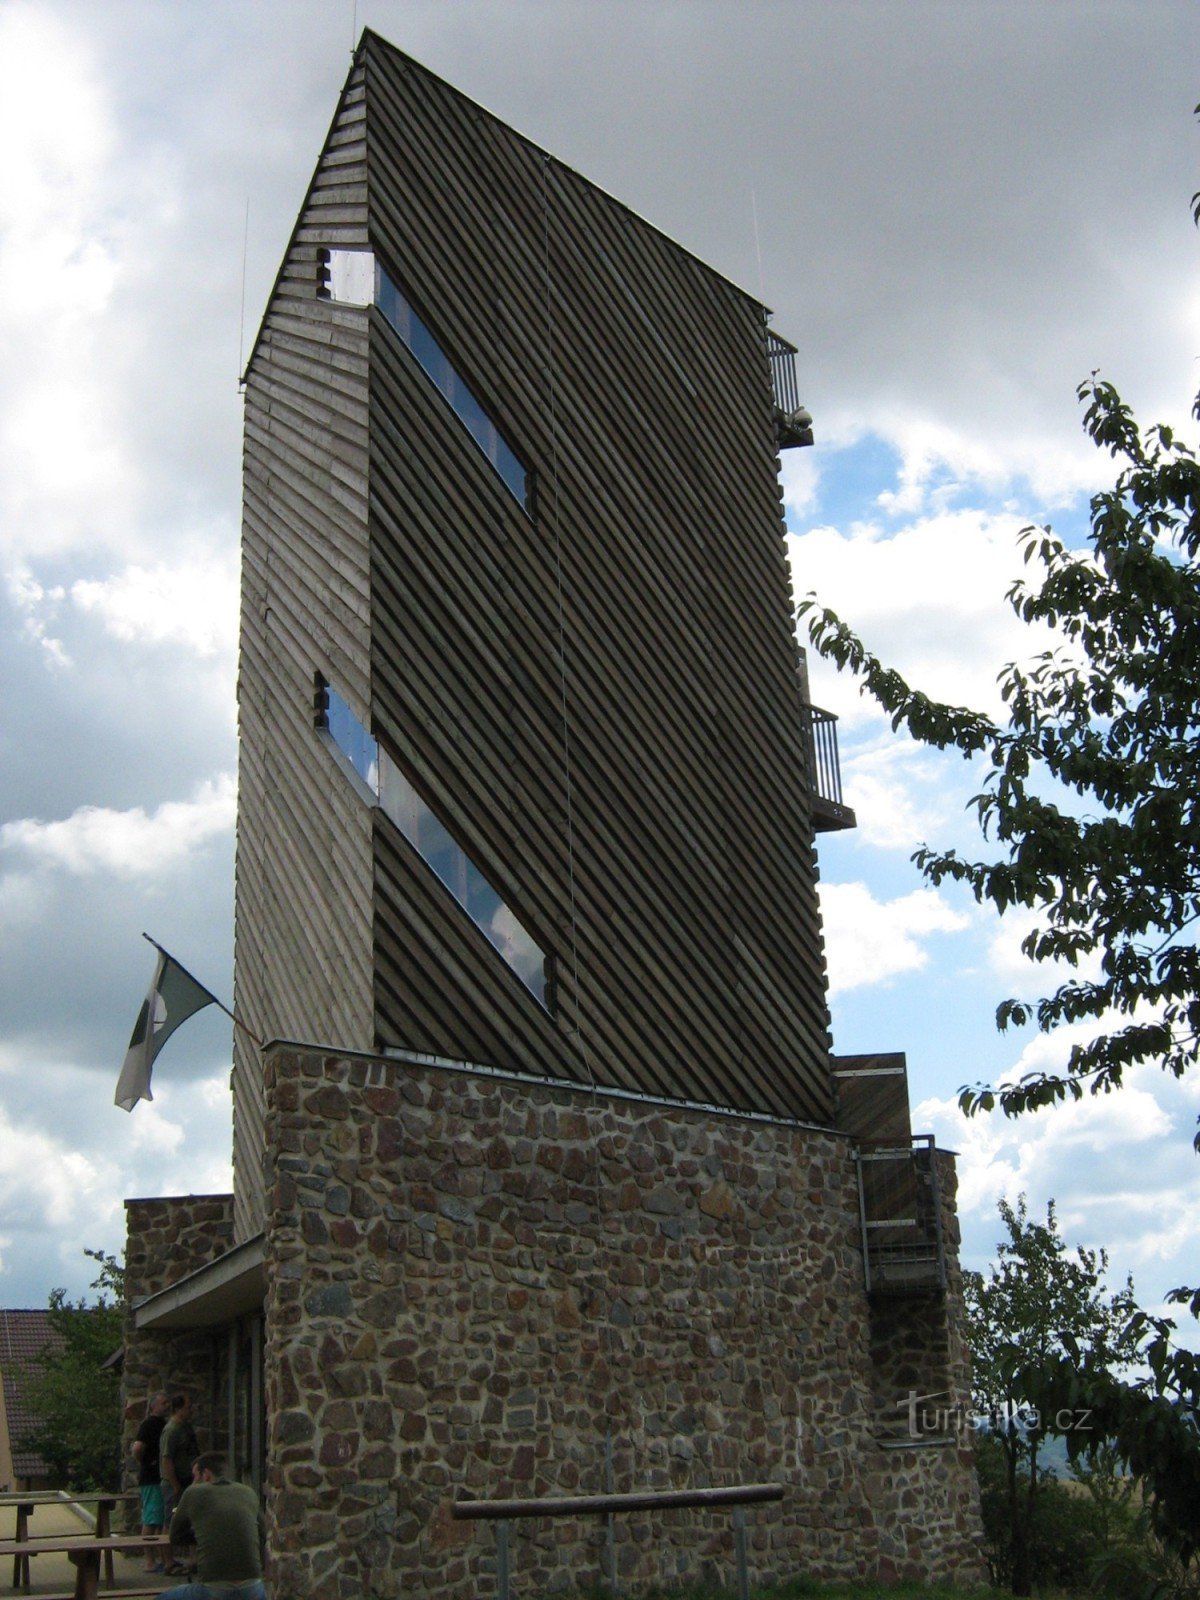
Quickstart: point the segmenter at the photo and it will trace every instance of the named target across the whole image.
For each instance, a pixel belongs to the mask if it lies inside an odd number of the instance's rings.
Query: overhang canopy
[[[165,1330],[219,1325],[261,1308],[265,1295],[265,1243],[263,1234],[259,1234],[228,1251],[216,1260],[142,1301],[133,1310],[136,1330]]]

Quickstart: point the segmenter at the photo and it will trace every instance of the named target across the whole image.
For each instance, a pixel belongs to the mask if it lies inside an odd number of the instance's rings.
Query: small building
[[[785,1499],[752,1514],[752,1563],[766,1576],[944,1577],[979,1573],[977,1491],[962,1416],[966,1382],[952,1159],[911,1134],[903,1057],[832,1054],[817,883],[816,836],[855,822],[839,791],[834,721],[811,705],[795,630],[781,506],[779,451],[812,443],[790,343],[770,327],[768,309],[621,204],[369,31],[361,39],[246,369],[235,1010],[265,1047],[234,1039],[234,1196],[129,1202],[127,1412],[165,1381],[208,1397],[200,1426],[264,1492],[276,1594],[487,1594],[496,1582],[492,1536],[451,1517],[453,1500],[780,1481]],[[544,1590],[608,1575],[624,1584],[729,1572],[728,1518],[691,1510],[617,1524],[611,1547],[593,1521],[524,1522],[512,1558],[523,1581]]]
[[[40,1375],[40,1357],[61,1346],[61,1338],[45,1309],[0,1309],[0,1492],[29,1491],[59,1487],[53,1467],[27,1442],[39,1422],[29,1394],[29,1381]]]

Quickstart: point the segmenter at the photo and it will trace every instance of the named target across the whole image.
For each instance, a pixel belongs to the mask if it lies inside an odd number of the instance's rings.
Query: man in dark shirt
[[[169,1397],[165,1391],[159,1391],[152,1399],[148,1414],[139,1427],[132,1448],[132,1455],[138,1466],[138,1483],[141,1501],[142,1531],[144,1535],[162,1533],[165,1521],[159,1458],[159,1448],[169,1406]],[[145,1552],[145,1570],[162,1571],[162,1563],[156,1559],[156,1551],[148,1546]]]
[[[171,1522],[171,1543],[196,1544],[198,1553],[197,1581],[164,1590],[159,1600],[265,1600],[261,1555],[264,1527],[257,1496],[250,1487],[225,1478],[225,1461],[218,1453],[201,1454],[194,1466],[192,1484],[185,1489]]]

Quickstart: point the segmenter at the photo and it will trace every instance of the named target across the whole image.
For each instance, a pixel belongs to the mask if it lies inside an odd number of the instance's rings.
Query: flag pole
[[[209,996],[211,1001],[228,1016],[237,1028],[241,1029],[260,1051],[263,1047],[263,1042],[255,1033],[236,1016],[234,1012],[219,999],[170,953],[148,934],[143,931],[142,937],[154,947],[160,954],[168,959],[200,989]]]

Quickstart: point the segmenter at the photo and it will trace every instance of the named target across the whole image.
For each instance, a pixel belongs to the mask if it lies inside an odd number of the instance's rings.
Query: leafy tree
[[[998,1550],[997,1575],[1005,1574],[1015,1595],[1030,1595],[1034,1577],[1046,1577],[1047,1553],[1038,1561],[1039,1494],[1047,1474],[1039,1464],[1039,1452],[1046,1435],[1066,1436],[1077,1427],[1087,1431],[1090,1419],[1063,1406],[1044,1414],[1031,1404],[1018,1375],[1025,1366],[1041,1367],[1050,1355],[1067,1349],[1087,1354],[1106,1370],[1122,1361],[1125,1346],[1123,1332],[1135,1308],[1132,1284],[1110,1295],[1104,1283],[1107,1261],[1104,1251],[1069,1250],[1060,1234],[1052,1200],[1044,1224],[1029,1218],[1023,1195],[1015,1209],[1002,1199],[998,1206],[1008,1237],[997,1246],[996,1261],[987,1274],[964,1273],[974,1407],[986,1419],[989,1439],[1003,1461],[999,1484],[992,1486],[993,1503],[984,1509],[992,1545]]]
[[[958,881],[1002,912],[1015,905],[1031,909],[1042,919],[1021,946],[1032,961],[1061,961],[1076,972],[1038,1002],[1007,998],[996,1012],[1000,1029],[1034,1020],[1043,1032],[1078,1023],[1096,1023],[1094,1036],[1072,1045],[1065,1072],[1033,1072],[1008,1085],[965,1087],[961,1101],[967,1113],[999,1107],[1009,1115],[1119,1087],[1126,1068],[1148,1060],[1181,1077],[1200,1055],[1200,953],[1194,935],[1200,912],[1200,462],[1164,425],[1142,434],[1114,388],[1093,378],[1080,387],[1088,434],[1122,463],[1116,486],[1092,498],[1090,550],[1070,551],[1046,528],[1024,530],[1024,560],[1041,568],[1040,583],[1015,582],[1007,596],[1022,621],[1050,625],[1064,641],[1026,667],[1009,664],[999,678],[1008,721],[935,702],[878,660],[833,612],[806,601],[810,639],[821,654],[860,675],[866,689],[916,740],[987,761],[983,790],[972,799],[984,836],[1000,845],[998,858],[973,860],[925,846],[913,857],[930,882]]]
[[[39,1359],[40,1371],[26,1384],[25,1395],[40,1424],[21,1441],[28,1448],[36,1450],[66,1484],[76,1489],[119,1488],[121,1423],[120,1380],[116,1371],[103,1365],[123,1341],[123,1269],[113,1256],[87,1249],[84,1254],[99,1263],[99,1272],[91,1287],[101,1292],[93,1302],[71,1302],[61,1288],[50,1291],[48,1320],[63,1342],[59,1348],[47,1349]]]
[[[967,1115],[999,1108],[1009,1116],[1120,1087],[1127,1068],[1147,1062],[1181,1078],[1200,1057],[1200,603],[1200,465],[1195,452],[1163,424],[1142,430],[1114,387],[1094,375],[1078,389],[1087,434],[1119,464],[1114,487],[1092,497],[1089,548],[1072,552],[1047,527],[1024,530],[1024,557],[1038,578],[1013,584],[1008,598],[1022,621],[1049,625],[1063,642],[1025,667],[1008,665],[1000,677],[1006,720],[932,700],[879,660],[834,613],[807,600],[809,636],[821,654],[859,675],[867,692],[916,740],[984,762],[987,777],[972,803],[993,852],[975,860],[925,846],[913,857],[930,882],[956,881],[999,910],[1024,906],[1040,919],[1022,944],[1030,960],[1064,962],[1073,974],[1038,1000],[1006,999],[996,1011],[999,1028],[1034,1021],[1043,1032],[1083,1024],[1062,1072],[1031,1072],[1012,1084],[964,1086],[959,1101]],[[1134,1332],[1148,1376],[1127,1382],[1068,1346],[1020,1374],[1026,1393],[1052,1408],[1085,1406],[1147,1488],[1154,1531],[1186,1565],[1200,1545],[1200,1360],[1174,1343],[1174,1321],[1139,1315]],[[1200,1315],[1200,1289],[1180,1289],[1170,1297]],[[1192,210],[1200,224],[1200,193]]]
[[[1105,1529],[1101,1513],[1089,1496],[1047,1474],[1040,1480],[1029,1547],[1031,1566],[1038,1576],[1037,1592],[1080,1594],[1096,1600],[1096,1573],[1108,1556],[1105,1550]],[[985,1436],[978,1441],[976,1453],[984,1518],[985,1547],[994,1583],[1011,1589],[1013,1574],[1006,1497],[1006,1472],[999,1440]],[[1136,1539],[1119,1545],[1120,1554],[1142,1552]],[[1122,1600],[1133,1600],[1133,1591],[1126,1590]],[[1129,1531],[1134,1531],[1133,1513],[1128,1516]]]
[[[1125,1332],[1130,1359],[1146,1371],[1132,1380],[1117,1376],[1089,1350],[1066,1337],[1061,1348],[1037,1363],[1014,1362],[1014,1379],[1030,1402],[1043,1410],[1086,1406],[1096,1435],[1109,1441],[1132,1475],[1144,1485],[1151,1530],[1169,1554],[1188,1568],[1200,1550],[1200,1355],[1174,1344],[1174,1321],[1137,1311]],[[1081,1436],[1067,1435],[1068,1452],[1074,1460],[1084,1444]],[[1181,1299],[1190,1292],[1177,1290],[1172,1298]]]

